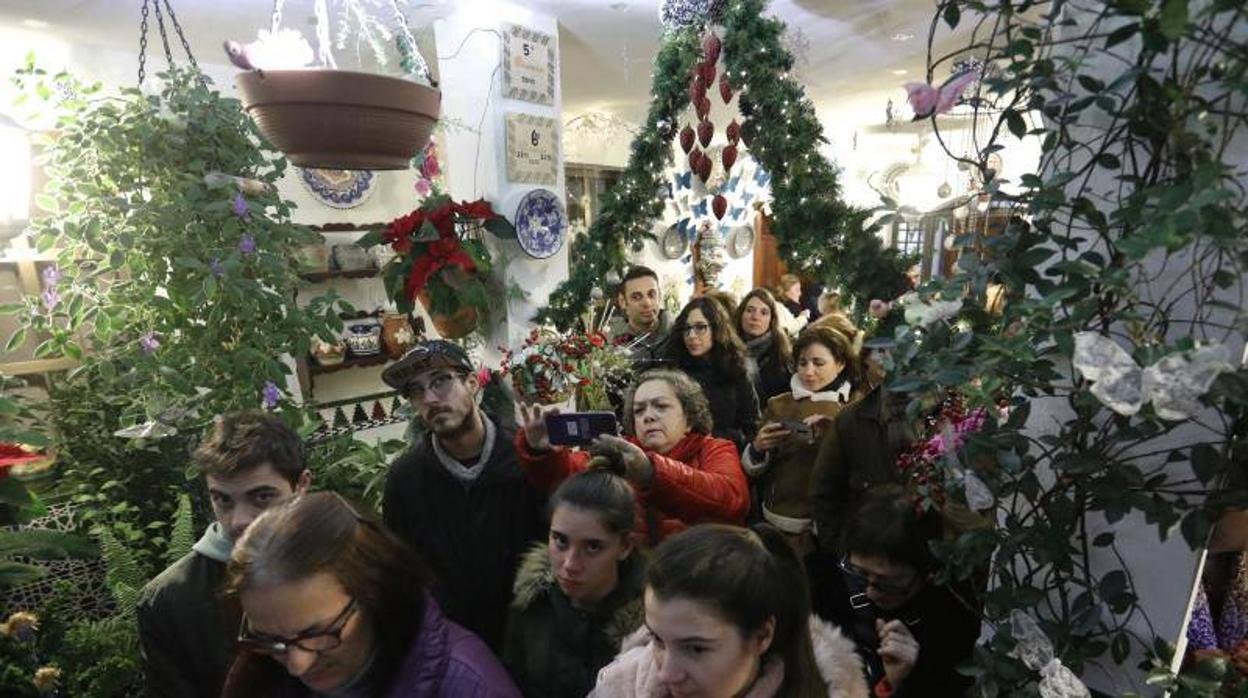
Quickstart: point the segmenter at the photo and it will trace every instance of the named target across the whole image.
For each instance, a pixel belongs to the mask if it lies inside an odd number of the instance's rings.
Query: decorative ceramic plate
[[[306,168],[299,168],[300,180],[308,191],[320,202],[332,208],[347,209],[359,206],[367,200],[376,188],[376,181],[374,172],[367,170],[341,170]]]
[[[734,258],[739,259],[750,253],[753,248],[755,239],[755,233],[753,227],[749,225],[744,225],[735,228],[730,235],[727,247],[730,255]]]
[[[525,195],[518,206],[514,221],[518,241],[523,250],[532,257],[540,259],[549,258],[558,252],[562,246],[568,229],[568,220],[559,197],[547,189],[535,189]]]
[[[664,231],[660,238],[659,242],[660,250],[664,257],[670,260],[680,259],[683,254],[688,250],[688,242],[683,232],[679,229],[678,225],[674,224]]]

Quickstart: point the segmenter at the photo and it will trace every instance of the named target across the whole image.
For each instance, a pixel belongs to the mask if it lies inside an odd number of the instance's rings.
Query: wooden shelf
[[[384,351],[376,355],[357,357],[347,357],[342,363],[326,366],[321,365],[313,358],[308,358],[307,363],[309,374],[316,375],[331,373],[353,368],[383,365],[390,363],[394,360]]]
[[[372,278],[378,276],[379,270],[375,268],[369,268],[367,269],[348,271],[337,271],[319,272],[299,273],[300,278],[310,282],[320,282],[333,279],[342,278],[349,278],[353,279],[366,278]]]

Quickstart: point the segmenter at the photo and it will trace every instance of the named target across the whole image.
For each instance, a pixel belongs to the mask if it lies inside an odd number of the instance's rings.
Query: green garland
[[[904,261],[892,250],[885,250],[872,230],[863,228],[870,211],[855,208],[841,201],[837,170],[817,152],[825,140],[813,106],[801,86],[788,77],[794,58],[780,43],[785,24],[763,15],[767,0],[734,0],[724,16],[724,62],[734,88],[740,90],[739,107],[743,117],[742,133],[751,154],[773,176],[771,184],[775,222],[773,230],[787,266],[839,286],[864,309],[871,298],[892,299],[906,288]],[[656,58],[652,100],[645,126],[632,143],[629,163],[617,185],[603,195],[602,210],[587,233],[571,247],[570,277],[551,294],[547,306],[537,313],[535,321],[567,328],[573,326],[591,298],[591,291],[611,269],[623,269],[633,244],[651,236],[650,223],[662,213],[663,200],[658,193],[667,163],[672,159],[672,140],[679,128],[681,114],[689,104],[688,83],[693,66],[701,59],[702,26],[670,33]]]

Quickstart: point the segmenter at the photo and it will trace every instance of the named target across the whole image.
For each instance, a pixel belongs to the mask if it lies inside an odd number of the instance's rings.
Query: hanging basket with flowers
[[[228,40],[225,45],[229,60],[246,71],[235,77],[243,106],[262,134],[298,167],[356,170],[406,169],[427,143],[440,112],[441,93],[408,28],[397,0],[385,3],[393,16],[389,27],[374,17],[359,25],[368,32],[378,62],[384,65],[384,49],[373,33],[376,26],[385,37],[393,36],[405,77],[339,70],[330,51],[328,3],[324,0],[315,1],[317,53],[297,30],[280,28],[284,0],[275,0],[270,29],[260,31],[257,41],[245,44]],[[320,67],[309,67],[316,60]]]
[[[394,300],[400,312],[407,313],[419,302],[430,316],[437,331],[443,338],[460,338],[472,332],[488,315],[490,300],[486,285],[493,266],[490,254],[482,239],[481,230],[486,229],[499,236],[514,236],[514,227],[483,200],[456,203],[449,197],[438,193],[426,199],[419,208],[394,220],[383,230],[370,232],[358,242],[365,246],[387,243],[396,255],[381,269],[388,295]]]

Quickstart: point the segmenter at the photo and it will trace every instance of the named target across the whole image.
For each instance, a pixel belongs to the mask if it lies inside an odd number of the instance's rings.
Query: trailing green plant
[[[701,34],[717,21],[722,23],[724,62],[744,120],[740,130],[752,156],[770,173],[774,230],[782,258],[790,268],[842,288],[856,308],[865,308],[868,298],[892,298],[906,287],[904,272],[908,262],[882,246],[873,226],[866,225],[870,212],[848,205],[841,197],[838,169],[818,152],[827,139],[804,88],[789,76],[795,60],[781,42],[785,23],[766,15],[768,0],[728,0],[721,17],[705,17],[698,26],[667,32],[655,60],[650,107],[644,124],[632,142],[629,163],[616,184],[602,196],[601,209],[586,234],[577,239],[570,252],[570,277],[555,290],[534,320],[569,330],[584,310],[593,290],[611,269],[620,270],[627,264],[629,251],[652,236],[652,224],[664,208],[660,190],[681,114],[690,105],[689,76],[702,55]]]
[[[178,489],[185,489],[189,448],[214,415],[262,406],[279,409],[296,426],[307,420],[286,398],[287,357],[307,354],[313,334],[331,341],[341,325],[337,312],[351,310],[331,293],[301,308],[291,292],[299,280],[291,252],[296,246],[318,240],[312,232],[291,222],[292,204],[278,196],[273,185],[285,171],[286,161],[257,145],[263,142],[236,100],[221,96],[198,72],[175,69],[163,74],[156,92],[125,89],[110,94],[63,73],[50,76],[29,61],[14,80],[41,113],[56,115],[41,156],[49,181],[36,200],[45,213],[30,224],[39,250],[55,256],[55,264],[43,268],[43,294],[3,310],[16,314],[21,324],[8,343],[9,349],[34,340],[36,357],[64,356],[81,362],[76,369],[51,379],[51,424],[65,470],[64,484],[84,507],[86,526],[109,525],[126,545],[150,538],[145,563],[158,557]],[[120,438],[118,430],[145,426],[139,438]]]
[[[391,461],[409,445],[404,439],[386,439],[371,443],[356,438],[350,433],[313,447],[309,456],[308,466],[313,475],[313,483],[316,488],[336,492],[354,501],[368,505],[375,512],[381,512],[385,480]]]
[[[928,414],[953,387],[989,416],[983,429],[940,461],[938,486],[953,501],[991,509],[997,528],[968,532],[935,548],[949,577],[970,578],[988,570],[991,581],[981,609],[992,631],[975,653],[973,672],[979,695],[1042,696],[1059,668],[1081,674],[1093,666],[1185,696],[1218,696],[1227,662],[1198,662],[1182,675],[1170,673],[1174,637],[1158,637],[1132,574],[1148,561],[1126,560],[1118,542],[1123,524],[1154,526],[1160,541],[1179,534],[1193,549],[1204,544],[1212,522],[1224,509],[1248,504],[1248,368],[1233,364],[1248,332],[1243,297],[1248,262],[1245,169],[1233,154],[1245,135],[1248,58],[1242,43],[1244,3],[1126,0],[1101,3],[939,0],[928,46],[945,45],[944,30],[971,23],[969,44],[945,56],[929,52],[928,82],[937,83],[951,63],[976,57],[986,68],[969,99],[974,119],[990,136],[975,154],[948,153],[981,171],[987,195],[1015,214],[999,236],[972,230],[955,241],[962,254],[951,278],[929,282],[894,310],[906,320],[870,346],[890,349],[888,389],[910,394],[910,417]],[[1042,144],[1039,166],[1007,188],[987,162],[1008,138],[1035,138]],[[990,289],[1004,291],[1004,304],[989,306]],[[1126,663],[1145,659],[1137,672]]]

